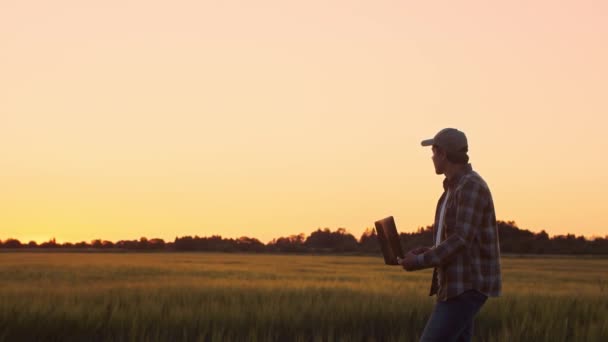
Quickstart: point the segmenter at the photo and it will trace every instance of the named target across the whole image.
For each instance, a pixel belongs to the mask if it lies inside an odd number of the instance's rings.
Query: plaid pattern
[[[437,205],[433,234],[433,242],[436,237],[440,207],[449,187],[450,196],[446,205],[443,236],[439,245],[416,257],[418,269],[434,267],[433,278],[430,295],[437,294],[437,299],[443,301],[460,294],[469,289],[474,289],[488,296],[499,296],[501,292],[501,273],[499,244],[495,212],[491,193],[485,181],[468,164],[462,173],[450,180],[444,179],[444,192]]]

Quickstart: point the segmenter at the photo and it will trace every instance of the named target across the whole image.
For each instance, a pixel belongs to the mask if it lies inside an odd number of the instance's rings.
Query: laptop
[[[404,258],[404,254],[402,248],[400,239],[398,234],[393,216],[390,216],[375,222],[375,226],[379,243],[385,260],[385,264],[390,265],[399,265],[397,261],[397,257]]]

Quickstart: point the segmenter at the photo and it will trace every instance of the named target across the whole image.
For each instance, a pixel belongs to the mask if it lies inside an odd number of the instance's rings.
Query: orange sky
[[[605,199],[608,190],[605,129],[608,125],[608,3],[601,1],[511,1],[500,4],[483,1],[238,1],[50,1],[3,0],[0,9],[0,239],[78,241],[99,238],[112,240],[192,235],[253,236],[265,242],[275,237],[312,231],[320,227],[343,228],[358,236],[376,220],[392,214],[402,232],[431,223],[442,177],[434,174],[430,150],[419,146],[419,141],[450,125],[465,131],[469,138],[471,163],[491,186],[499,219],[514,220],[522,227],[537,231],[544,229],[551,235],[568,233],[605,236],[608,230]]]

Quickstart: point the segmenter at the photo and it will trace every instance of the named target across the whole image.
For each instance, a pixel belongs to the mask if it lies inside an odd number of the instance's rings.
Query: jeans
[[[420,342],[441,341],[461,341],[466,342],[471,341],[473,333],[473,321],[475,316],[487,300],[487,296],[475,290],[468,290],[457,296],[446,300],[437,302],[429,319],[424,329]]]

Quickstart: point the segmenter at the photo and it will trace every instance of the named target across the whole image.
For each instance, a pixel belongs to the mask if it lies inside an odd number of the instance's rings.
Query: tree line
[[[253,237],[226,238],[216,235],[209,237],[189,236],[177,237],[171,243],[159,238],[148,239],[142,236],[139,240],[122,240],[115,242],[97,239],[90,242],[58,243],[53,239],[39,244],[34,241],[23,243],[16,239],[10,238],[0,242],[0,248],[7,249],[40,250],[58,249],[62,250],[123,251],[195,251],[228,252],[283,253],[338,253],[361,254],[381,254],[375,230],[369,227],[358,239],[343,228],[332,231],[328,228],[314,230],[309,236],[302,234],[276,238],[266,244]],[[530,254],[608,254],[608,235],[603,238],[597,238],[590,240],[571,234],[549,237],[544,230],[538,233],[519,228],[514,221],[497,221],[501,253]],[[420,246],[430,246],[432,242],[432,226],[418,228],[416,232],[399,234],[404,251]]]

